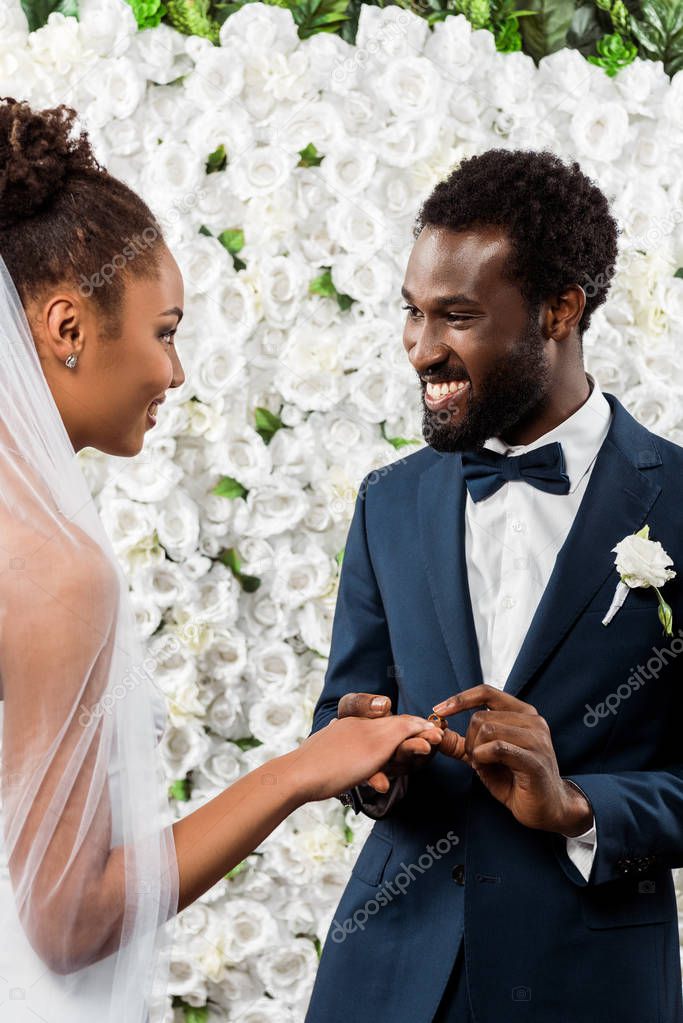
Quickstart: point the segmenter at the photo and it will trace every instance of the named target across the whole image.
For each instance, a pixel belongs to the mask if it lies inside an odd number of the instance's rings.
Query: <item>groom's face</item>
[[[427,226],[419,234],[408,261],[402,293],[407,306],[403,340],[408,356],[421,381],[423,409],[423,432],[425,440],[437,450],[450,452],[480,448],[489,437],[500,436],[534,418],[541,408],[549,385],[550,367],[538,309],[530,310],[517,284],[504,277],[504,266],[511,250],[509,240],[503,229],[489,226],[458,231]]]

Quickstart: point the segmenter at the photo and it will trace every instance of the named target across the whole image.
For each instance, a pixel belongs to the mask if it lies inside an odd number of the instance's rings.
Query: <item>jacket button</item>
[[[456,864],[452,870],[452,877],[455,882],[460,885],[465,885],[465,869],[464,864]]]

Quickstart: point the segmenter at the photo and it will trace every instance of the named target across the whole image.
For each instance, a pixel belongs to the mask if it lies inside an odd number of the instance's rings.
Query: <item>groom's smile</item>
[[[402,293],[407,302],[403,344],[421,382],[423,409],[423,433],[426,441],[438,451],[456,451],[480,447],[492,436],[523,433],[542,408],[551,373],[552,359],[547,349],[552,346],[541,329],[540,307],[531,310],[511,272],[512,246],[504,230],[493,226],[456,230],[428,224],[420,232],[409,257]]]

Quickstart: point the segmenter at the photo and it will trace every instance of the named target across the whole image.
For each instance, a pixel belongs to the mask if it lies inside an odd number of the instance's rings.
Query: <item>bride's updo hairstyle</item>
[[[158,258],[163,239],[161,227],[144,201],[123,182],[109,174],[97,161],[86,131],[75,132],[76,111],[64,105],[36,112],[27,102],[0,96],[0,250],[25,309],[29,303],[41,301],[47,289],[67,285],[79,288],[80,294],[96,303],[101,319],[101,335],[115,338],[127,276],[158,278]]]

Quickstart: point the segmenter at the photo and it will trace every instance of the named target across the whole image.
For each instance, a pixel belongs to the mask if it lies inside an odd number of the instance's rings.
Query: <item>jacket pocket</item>
[[[670,922],[677,918],[677,910],[671,872],[667,871],[625,881],[610,882],[596,886],[589,885],[580,889],[582,917],[589,928],[598,929]]]
[[[392,849],[393,843],[389,841],[372,831],[369,835],[358,856],[352,869],[352,875],[371,886],[376,886],[380,884]]]

